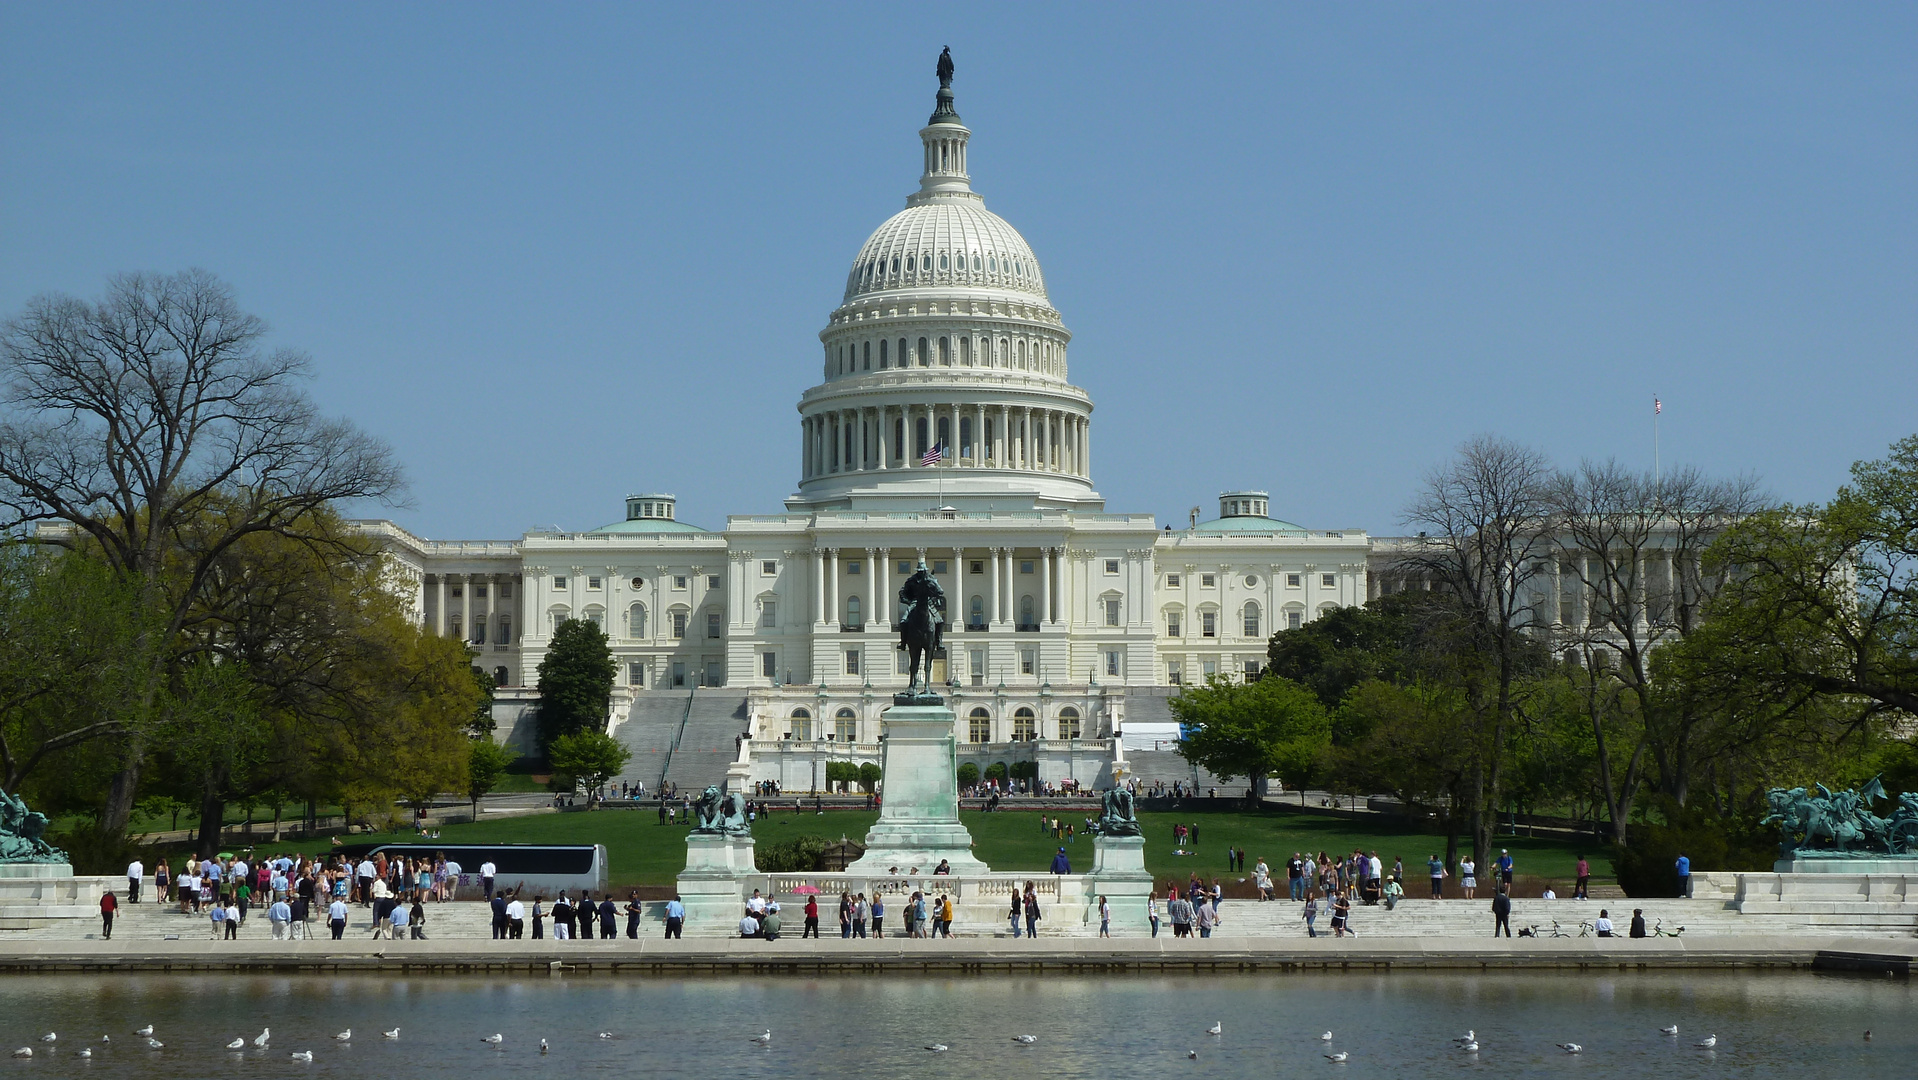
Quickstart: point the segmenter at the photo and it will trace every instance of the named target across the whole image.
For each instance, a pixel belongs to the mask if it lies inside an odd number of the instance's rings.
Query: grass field
[[[1392,819],[1334,817],[1270,807],[1265,812],[1197,811],[1183,814],[1141,813],[1148,870],[1161,881],[1191,874],[1225,879],[1227,847],[1244,847],[1251,865],[1262,857],[1277,869],[1293,851],[1348,853],[1356,847],[1377,853],[1389,869],[1394,858],[1404,858],[1408,880],[1419,889],[1427,855],[1443,852],[1444,837],[1414,832]],[[447,843],[598,843],[606,845],[614,884],[668,885],[684,867],[686,826],[662,826],[652,811],[603,810],[505,819],[444,827],[441,839]],[[1059,844],[1041,831],[1039,812],[966,813],[961,817],[975,839],[975,853],[996,870],[1045,872]],[[765,845],[805,834],[861,841],[876,817],[876,811],[830,810],[821,816],[809,810],[761,818],[754,826],[755,840]],[[1558,839],[1501,837],[1498,845],[1511,849],[1520,875],[1570,880],[1577,855],[1583,850],[1602,873],[1608,867],[1598,850]],[[1186,855],[1175,855],[1171,829],[1178,820],[1198,827],[1199,845]],[[1091,837],[1081,835],[1066,848],[1074,870],[1090,870],[1093,852]],[[354,838],[356,842],[409,842],[412,834],[398,833]],[[328,841],[288,844],[287,849],[323,851]],[[1083,811],[1074,817],[1068,811],[1056,813],[1083,828]]]

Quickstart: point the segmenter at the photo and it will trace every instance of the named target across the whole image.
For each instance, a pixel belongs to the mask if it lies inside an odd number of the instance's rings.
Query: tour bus
[[[604,845],[489,844],[485,845],[448,845],[428,842],[352,845],[336,849],[354,859],[383,852],[390,858],[430,858],[442,853],[449,862],[459,864],[457,896],[474,897],[482,886],[480,868],[489,861],[495,865],[494,890],[527,899],[556,896],[562,890],[576,897],[583,889],[602,895],[608,888],[607,856]]]

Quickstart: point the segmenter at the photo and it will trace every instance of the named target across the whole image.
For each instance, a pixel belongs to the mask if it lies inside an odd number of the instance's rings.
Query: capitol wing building
[[[944,657],[933,666],[957,716],[961,758],[980,764],[1034,761],[1042,782],[1111,783],[1115,766],[1142,780],[1193,777],[1168,751],[1176,732],[1165,703],[1181,683],[1257,675],[1272,633],[1367,599],[1370,539],[1362,530],[1308,530],[1271,516],[1266,491],[1224,492],[1216,519],[1162,525],[1147,513],[1109,513],[1094,484],[1093,399],[1072,377],[1071,332],[1048,298],[1042,267],[1026,240],[971,188],[967,129],[946,84],[924,129],[919,189],[861,245],[820,337],[818,380],[798,400],[797,488],[778,513],[729,516],[722,531],[681,522],[672,494],[628,495],[623,520],[584,533],[532,532],[515,541],[429,541],[382,520],[356,523],[382,542],[404,575],[423,626],[465,639],[500,685],[496,707],[504,738],[530,743],[536,671],[555,627],[567,619],[588,619],[605,630],[621,671],[609,729],[636,752],[625,776],[654,788],[668,776],[683,789],[747,776],[798,791],[822,786],[827,762],[877,760],[878,717],[908,678],[894,623],[898,587],[923,559],[949,597]]]

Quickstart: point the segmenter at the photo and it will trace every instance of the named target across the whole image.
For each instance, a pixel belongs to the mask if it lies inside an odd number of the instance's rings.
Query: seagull
[[[154,1030],[153,1025],[149,1024],[142,1028],[134,1031],[133,1034],[144,1037],[152,1037]]]
[[[1479,1044],[1475,1041],[1463,1043],[1458,1044],[1458,1049],[1463,1052],[1470,1053],[1475,1053],[1479,1051]]]
[[[1345,1063],[1348,1056],[1346,1052],[1339,1052],[1332,1054],[1325,1054],[1326,1060],[1336,1063]]]
[[[314,1058],[313,1052],[309,1050],[307,1051],[293,1052],[290,1056],[291,1060],[307,1062],[311,1062]]]
[[[543,1037],[540,1041],[539,1049],[539,1053],[543,1055],[547,1054],[549,1049],[547,1042]]]
[[[772,1034],[769,1028],[760,1035],[751,1037],[749,1041],[763,1045],[769,1045],[772,1038]]]
[[[1556,1045],[1569,1054],[1577,1054],[1582,1052],[1582,1045],[1574,1043],[1562,1043]]]
[[[1864,1041],[1871,1041],[1872,1037],[1872,1033],[1870,1029],[1866,1029],[1863,1033],[1863,1037]]]
[[[1676,1036],[1679,1032],[1678,1026],[1674,1024],[1660,1028],[1661,1034],[1668,1036]]]
[[[1189,1059],[1197,1060],[1198,1056],[1196,1051],[1188,1051],[1188,1055]]]
[[[159,1050],[164,1047],[164,1043],[149,1036],[146,1040],[146,1046],[151,1050]]]
[[[237,1037],[227,1044],[226,1048],[230,1050],[243,1050],[246,1044],[244,1037]]]
[[[1455,1037],[1454,1042],[1459,1043],[1466,1043],[1475,1041],[1475,1029],[1469,1029],[1463,1036]]]
[[[269,1040],[270,1034],[270,1028],[263,1028],[262,1032],[252,1041],[254,1046],[258,1048],[265,1048]]]
[[[1023,1035],[1014,1035],[1011,1037],[1012,1041],[1028,1045],[1036,1043],[1036,1036],[1025,1034]]]
[[[392,1040],[398,1040],[400,1033],[400,1028],[397,1027],[383,1033],[384,1038]]]
[[[490,1036],[482,1038],[481,1042],[498,1045],[503,1043],[503,1034],[496,1033]]]
[[[352,1033],[350,1028],[339,1033],[334,1036],[336,1040],[341,1042],[350,1041]]]
[[[100,1042],[104,1044],[106,1043],[110,1043],[111,1040],[110,1035],[103,1034]]]
[[[1699,1048],[1711,1049],[1715,1047],[1717,1040],[1715,1034],[1707,1036],[1704,1040],[1698,1042],[1694,1045]]]
[[[40,1042],[51,1043],[57,1041],[57,1033],[53,1032],[50,1032],[40,1038]]]
[[[1322,1034],[1319,1037],[1321,1041],[1331,1041],[1333,1038],[1333,1034],[1331,1031],[1327,1031]]]
[[[940,1043],[936,1043],[925,1046],[926,1050],[937,1053],[942,1052],[946,1052],[949,1048],[946,1044]]]
[[[34,1055],[31,1047],[22,1047],[17,1049],[13,1052],[12,1057],[17,1058],[30,1058]]]
[[[1215,1024],[1208,1028],[1206,1033],[1215,1036],[1222,1035],[1222,1021],[1215,1021]]]
[[[603,1031],[596,1034],[599,1039],[607,1040],[614,1039],[616,1036],[612,1033],[608,1031]]]
[[[91,1048],[82,1048],[76,1052],[78,1057],[89,1058],[92,1056],[93,1052]]]

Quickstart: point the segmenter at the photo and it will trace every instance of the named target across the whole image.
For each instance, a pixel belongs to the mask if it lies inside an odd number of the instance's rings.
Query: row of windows
[[[842,707],[833,715],[831,732],[820,732],[824,737],[838,742],[853,742],[857,739],[858,721],[856,712],[851,707]],[[1032,708],[1020,706],[1012,714],[1011,741],[1036,741],[1039,737],[1039,719]],[[967,717],[967,742],[984,743],[991,741],[992,719],[990,711],[983,707],[974,707]],[[1056,717],[1056,739],[1084,738],[1083,720],[1076,707],[1066,706],[1060,709]],[[810,740],[814,738],[813,716],[808,708],[794,708],[789,718],[789,737],[796,740]]]
[[[936,338],[919,337],[914,351],[909,338],[877,339],[827,346],[828,376],[892,368],[954,366],[1031,370],[1064,378],[1064,347],[1041,339],[940,336]]]
[[[510,599],[512,595],[512,587],[510,583],[502,582],[497,585],[497,599]],[[473,586],[475,599],[488,599],[488,586],[483,584],[477,584]],[[463,597],[464,585],[450,585],[448,592],[450,598],[459,599]]]
[[[1238,674],[1248,683],[1261,677],[1264,662],[1262,658],[1245,658],[1225,661],[1230,666],[1236,666]],[[1184,662],[1180,660],[1168,660],[1166,664],[1166,676],[1168,685],[1183,685],[1186,675]],[[1201,661],[1198,676],[1201,681],[1207,681],[1221,673],[1220,661],[1210,659]]]
[[[1183,576],[1179,573],[1166,573],[1165,578],[1165,588],[1174,589],[1183,587]],[[1288,573],[1284,575],[1285,587],[1291,589],[1302,588],[1302,575],[1298,573]],[[1210,573],[1199,574],[1199,588],[1215,588],[1217,575]],[[1326,588],[1334,588],[1337,584],[1336,573],[1320,573],[1320,586]],[[1249,574],[1244,577],[1244,585],[1249,588],[1257,587],[1260,581],[1257,575]],[[1108,560],[1108,573],[1116,573],[1113,568],[1115,561]]]
[[[1023,280],[1036,276],[1036,268],[1021,256],[1003,256],[997,253],[940,251],[936,256],[930,252],[869,258],[855,267],[850,277],[853,288],[868,288],[883,283],[934,272],[935,266],[939,272],[967,272],[997,274],[1003,272],[1016,279]]]
[[[670,576],[671,588],[676,591],[688,590],[690,580],[689,576],[684,574]],[[589,576],[585,578],[587,591],[595,591],[604,590],[606,580],[599,576]],[[552,575],[552,588],[556,591],[569,589],[569,577],[562,574]],[[706,580],[707,589],[722,589],[722,578],[718,575],[707,575]],[[644,578],[636,576],[630,579],[630,586],[634,589],[645,588],[646,582]],[[774,563],[768,562],[763,564],[766,574],[776,574],[776,567]]]
[[[471,636],[466,640],[475,645],[484,645],[488,643],[489,629],[487,618],[483,613],[475,612],[470,623],[464,623],[461,614],[453,614],[447,617],[445,636],[456,638],[462,637],[462,626],[470,626]],[[511,616],[501,614],[496,617],[491,640],[499,644],[511,644],[514,640]]]

